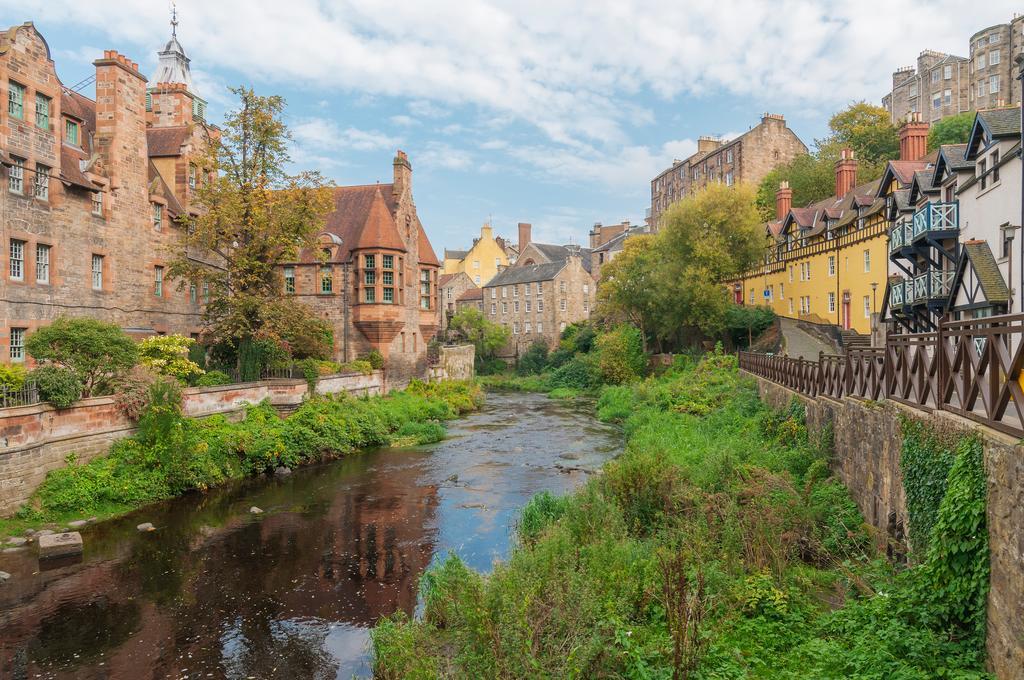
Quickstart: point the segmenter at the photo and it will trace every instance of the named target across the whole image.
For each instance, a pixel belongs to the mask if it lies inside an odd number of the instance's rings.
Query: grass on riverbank
[[[984,587],[981,582],[977,498],[984,498],[984,477],[977,474],[980,448],[964,442],[943,508],[945,550],[969,545],[970,555],[929,554],[922,564],[898,574],[872,552],[869,533],[845,488],[828,474],[828,442],[809,439],[799,406],[781,414],[767,411],[752,383],[739,377],[733,357],[716,355],[642,383],[605,389],[597,405],[602,420],[623,422],[628,444],[625,453],[577,493],[561,499],[539,494],[524,509],[517,530],[520,545],[488,577],[475,573],[454,556],[427,572],[420,585],[425,604],[422,620],[410,621],[402,613],[382,621],[373,632],[377,678],[487,677],[576,678],[808,678],[983,678],[984,644],[977,625],[979,605],[984,620]]]
[[[137,435],[114,444],[109,454],[80,466],[71,455],[68,466],[52,472],[13,519],[0,520],[0,537],[30,528],[88,517],[109,517],[195,489],[206,489],[243,476],[260,474],[280,466],[291,467],[346,455],[365,447],[392,445],[415,445],[439,441],[445,437],[444,421],[481,406],[483,397],[479,386],[467,382],[425,383],[414,381],[406,390],[383,397],[357,399],[346,395],[318,397],[304,402],[294,413],[282,419],[267,402],[247,408],[245,420],[232,423],[221,415],[197,420],[184,417],[175,406],[154,406],[142,417]]]

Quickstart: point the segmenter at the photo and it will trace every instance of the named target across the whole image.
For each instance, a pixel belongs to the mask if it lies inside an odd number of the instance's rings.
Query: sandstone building
[[[787,125],[783,115],[766,113],[759,124],[731,141],[706,136],[699,139],[697,152],[685,160],[678,160],[651,181],[651,205],[648,223],[656,232],[661,214],[673,203],[712,183],[723,183],[729,186],[742,182],[758,184],[771,169],[807,152],[807,147]]]
[[[480,291],[479,287],[475,285],[469,275],[462,271],[452,274],[443,274],[439,277],[438,286],[440,298],[441,318],[441,330],[447,329],[450,319],[458,310],[457,303],[463,294],[474,291]]]
[[[412,166],[406,154],[399,150],[393,161],[393,183],[338,187],[334,191],[334,211],[329,214],[318,240],[321,253],[304,253],[300,260],[283,266],[284,291],[312,307],[318,316],[329,321],[334,329],[334,354],[340,361],[349,361],[376,349],[384,355],[390,375],[400,379],[422,374],[426,367],[426,345],[440,330],[438,275],[440,265],[418,216],[412,194]]]
[[[921,51],[916,66],[903,67],[893,73],[891,90],[882,98],[882,104],[889,112],[893,124],[905,120],[908,114],[918,113],[924,121],[933,123],[946,117],[970,111],[975,111],[1016,104],[1021,102],[1020,82],[1016,78],[1015,57],[1024,51],[1024,16],[1015,16],[1007,23],[994,25],[978,31],[970,38],[967,58],[929,50]]]
[[[590,272],[595,282],[599,282],[603,265],[611,260],[621,252],[627,240],[632,237],[640,234],[651,233],[647,225],[632,225],[629,220],[625,220],[621,223],[616,225],[604,225],[596,222],[590,233]]]
[[[536,243],[531,240],[531,224],[520,223],[520,256],[515,265],[502,271],[483,287],[482,303],[485,318],[508,327],[511,341],[498,353],[503,359],[517,359],[535,342],[542,339],[551,349],[556,346],[565,327],[570,324],[588,319],[593,308],[595,287],[590,271],[590,251],[575,245],[559,245]]]
[[[198,333],[203,292],[193,286],[172,284],[166,278],[166,249],[176,237],[175,218],[189,209],[191,194],[204,171],[190,162],[206,136],[217,131],[204,120],[206,106],[193,90],[186,54],[174,35],[161,52],[158,72],[149,84],[136,63],[115,51],[106,51],[95,63],[95,100],[60,83],[46,39],[29,22],[0,33],[0,84],[6,104],[0,112],[0,161],[2,172],[0,237],[5,260],[0,285],[3,313],[0,323],[0,350],[5,361],[25,361],[24,343],[27,333],[61,315],[91,316],[116,322],[133,334]]]
[[[476,286],[484,284],[496,275],[502,268],[507,267],[514,258],[510,259],[509,250],[504,239],[494,237],[492,226],[488,223],[481,227],[480,236],[474,240],[471,248],[466,251],[445,249],[442,273],[446,275],[465,272]]]

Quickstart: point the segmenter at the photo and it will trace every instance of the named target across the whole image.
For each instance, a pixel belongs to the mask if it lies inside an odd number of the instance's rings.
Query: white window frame
[[[91,264],[92,284],[93,290],[103,290],[103,272],[104,256],[99,254],[92,254]]]
[[[22,327],[11,327],[9,333],[9,355],[11,362],[22,363],[25,358],[24,346],[27,329]]]
[[[8,171],[8,190],[12,193],[20,195],[24,195],[24,161],[23,159],[12,156],[12,164]]]
[[[989,93],[992,94],[998,93],[1000,90],[1000,78],[998,74],[989,76]]]
[[[164,267],[160,265],[154,265],[154,297],[163,298],[164,271]]]
[[[864,317],[870,319],[871,315],[871,300],[870,296],[864,294],[863,298],[864,308]]]
[[[836,274],[836,264],[835,255],[828,255],[828,276],[833,278]]]
[[[24,281],[25,267],[24,252],[26,241],[15,239],[10,239],[9,246],[9,276],[11,280],[18,281]]]
[[[834,291],[828,291],[828,310],[830,314],[835,313],[836,309],[836,299]]]
[[[996,65],[1001,63],[1001,58],[1000,49],[989,51],[988,56],[988,61],[989,65]]]
[[[91,197],[92,214],[95,216],[103,216],[103,203],[102,192],[98,191],[93,191]]]
[[[863,251],[864,273],[870,273],[871,269],[871,256],[870,249],[866,249]]]
[[[48,200],[49,191],[50,167],[37,163],[35,169],[35,175],[33,185],[33,193],[35,198],[41,200]]]

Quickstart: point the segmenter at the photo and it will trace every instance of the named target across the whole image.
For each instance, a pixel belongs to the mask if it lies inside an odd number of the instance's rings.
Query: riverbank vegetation
[[[180,392],[173,382],[154,383],[135,436],[115,442],[109,454],[81,465],[70,455],[66,467],[51,472],[14,519],[0,522],[3,531],[94,516],[101,517],[124,513],[137,507],[195,490],[203,490],[243,476],[263,474],[281,467],[289,468],[347,455],[362,448],[391,445],[415,445],[438,441],[445,436],[444,422],[481,406],[483,393],[475,384],[463,382],[425,383],[414,381],[406,390],[384,397],[318,396],[304,402],[294,413],[282,419],[268,402],[247,407],[244,420],[235,423],[220,415],[199,419],[184,417],[180,405]]]
[[[561,498],[539,494],[524,508],[517,529],[518,544],[509,559],[486,577],[470,570],[454,555],[429,570],[422,580],[423,616],[414,620],[401,613],[382,621],[373,632],[376,676],[383,678],[485,677],[492,678],[983,678],[984,628],[988,567],[981,447],[977,440],[959,435],[939,440],[908,430],[908,465],[940,459],[947,474],[921,470],[919,490],[907,498],[916,507],[911,520],[931,532],[923,552],[911,552],[911,567],[898,570],[874,551],[875,540],[843,485],[828,473],[829,435],[809,436],[799,403],[779,414],[764,407],[752,382],[740,376],[733,357],[717,353],[696,361],[683,358],[661,376],[604,388],[596,405],[600,419],[623,423],[627,450],[575,494]]]

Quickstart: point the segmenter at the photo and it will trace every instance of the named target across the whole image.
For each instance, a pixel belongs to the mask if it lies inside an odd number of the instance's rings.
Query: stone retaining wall
[[[472,344],[453,346],[441,346],[437,365],[430,367],[429,380],[433,382],[449,379],[454,380],[472,380],[475,375],[474,363],[475,359],[475,348]]]
[[[113,442],[134,432],[134,425],[118,411],[111,396],[81,400],[68,409],[58,410],[47,404],[0,409],[0,516],[8,516],[27,500],[44,479],[48,471],[66,466],[66,456],[73,453],[81,464],[107,452]],[[295,409],[307,394],[308,386],[304,380],[274,380],[201,388],[188,388],[183,391],[183,411],[187,416],[202,417],[215,414],[238,415],[248,405],[268,400],[279,410],[286,411]],[[376,371],[371,374],[340,374],[321,377],[316,386],[317,394],[346,393],[358,396],[383,394],[384,388],[384,372]]]
[[[1024,679],[1024,598],[1024,446],[1011,437],[945,411],[927,413],[893,401],[873,402],[847,397],[841,400],[823,397],[811,399],[758,376],[746,373],[756,379],[763,401],[775,408],[784,408],[796,396],[806,407],[808,429],[815,434],[831,422],[834,435],[833,471],[842,479],[867,521],[877,529],[879,547],[883,547],[889,537],[898,538],[908,524],[905,496],[900,466],[901,436],[898,415],[903,412],[925,420],[938,429],[955,428],[975,432],[982,438],[988,487],[987,506],[991,574],[988,601],[987,651],[990,669],[1001,679]]]

